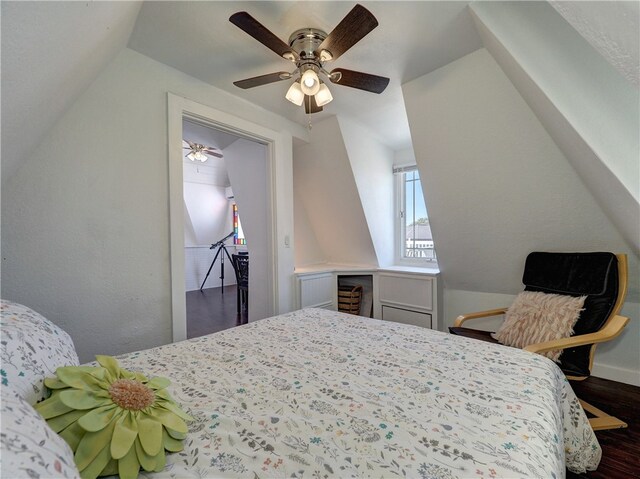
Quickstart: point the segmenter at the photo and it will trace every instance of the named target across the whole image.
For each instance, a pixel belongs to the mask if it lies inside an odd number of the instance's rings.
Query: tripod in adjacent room
[[[211,245],[210,249],[218,248],[213,260],[203,281],[199,290],[202,291],[206,282],[215,263],[219,256],[220,258],[220,267],[221,291],[224,295],[224,255],[221,253],[224,252],[230,263],[234,266],[232,259],[228,252],[224,243],[226,240],[234,235],[233,230],[231,233],[217,242]]]

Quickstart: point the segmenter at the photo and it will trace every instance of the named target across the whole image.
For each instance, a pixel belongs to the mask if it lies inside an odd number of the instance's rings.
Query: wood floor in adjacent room
[[[236,285],[206,289],[186,292],[187,328],[187,337],[192,338],[209,334],[233,327],[247,322],[247,310],[243,311],[241,315],[237,313],[237,295]]]
[[[602,431],[595,431],[603,452],[601,461],[597,470],[580,475],[567,472],[567,478],[614,479],[623,479],[640,478],[640,388],[599,378],[591,377],[581,382],[570,382],[578,397],[590,403],[600,409],[628,423],[628,428]]]
[[[584,381],[571,383],[576,394],[590,403],[628,423],[628,428],[595,432],[603,451],[602,460],[597,470],[580,475],[567,471],[567,478],[572,479],[582,478],[597,479],[623,479],[640,478],[640,388],[595,377],[591,377]],[[191,338],[213,333],[245,323],[247,319],[246,311],[241,315],[237,315],[236,285],[224,286],[224,295],[221,288],[216,288],[187,292],[187,336]]]

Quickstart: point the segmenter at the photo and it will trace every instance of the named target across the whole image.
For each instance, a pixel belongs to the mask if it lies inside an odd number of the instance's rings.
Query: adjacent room
[[[640,477],[640,65],[640,2],[495,1],[339,1],[180,1],[26,2],[1,1],[1,307],[2,398],[1,471],[2,477],[421,477],[425,478]]]

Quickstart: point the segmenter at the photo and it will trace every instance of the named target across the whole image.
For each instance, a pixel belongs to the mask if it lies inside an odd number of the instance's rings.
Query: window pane
[[[404,238],[405,244],[404,253],[404,257],[422,259],[430,261],[436,261],[434,246],[421,184],[418,171],[414,171],[405,173],[404,218]]]

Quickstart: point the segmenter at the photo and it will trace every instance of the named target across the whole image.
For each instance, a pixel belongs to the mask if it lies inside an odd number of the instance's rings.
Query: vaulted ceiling
[[[304,27],[314,27],[330,32],[354,5],[350,2],[299,1],[243,2],[3,2],[2,7],[2,174],[3,182],[42,139],[46,133],[115,56],[125,46],[305,126],[308,121],[303,109],[283,100],[289,82],[281,82],[247,90],[234,87],[233,81],[274,71],[286,70],[292,66],[230,23],[227,18],[234,12],[247,11],[286,42],[294,30]],[[402,98],[401,85],[441,67],[481,47],[482,42],[465,1],[421,2],[388,1],[384,2],[361,2],[378,18],[379,26],[332,65],[387,76],[391,81],[385,93],[377,95],[346,87],[330,85],[335,100],[311,118],[316,122],[334,114],[353,120],[369,130],[383,143],[395,150],[411,147],[409,128]],[[633,84],[638,72],[638,2],[574,2],[552,1],[554,8]]]

